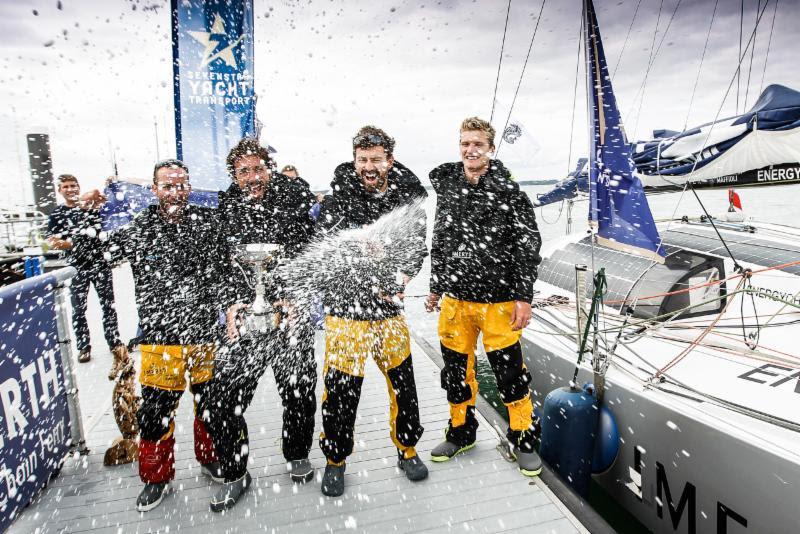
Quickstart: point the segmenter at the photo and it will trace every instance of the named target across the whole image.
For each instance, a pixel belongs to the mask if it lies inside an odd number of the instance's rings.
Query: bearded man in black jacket
[[[284,320],[279,329],[265,333],[251,332],[239,339],[239,314],[256,296],[249,276],[233,266],[237,246],[249,244],[280,244],[284,259],[297,254],[311,238],[315,225],[308,212],[315,200],[307,185],[276,172],[268,151],[252,138],[243,138],[229,153],[226,163],[233,182],[228,190],[219,194],[220,225],[226,244],[232,283],[227,302],[226,327],[229,344],[225,356],[217,359],[209,425],[226,482],[212,499],[211,509],[218,512],[233,506],[249,487],[251,479],[246,467],[249,449],[248,431],[244,413],[251,402],[259,380],[268,366],[272,366],[283,407],[282,449],[291,479],[295,482],[305,482],[313,479],[314,469],[307,457],[313,441],[317,371],[314,356],[314,331],[310,323]],[[264,297],[275,304],[283,295],[269,294]],[[291,307],[291,303],[280,303],[278,307]]]
[[[520,471],[527,476],[537,476],[541,471],[541,461],[534,450],[533,411],[529,388],[531,376],[523,362],[520,340],[522,329],[529,323],[541,242],[531,201],[513,180],[510,173],[499,160],[493,159],[495,131],[489,123],[476,117],[463,120],[460,131],[461,162],[444,164],[431,171],[430,180],[437,194],[437,204],[432,244],[430,292],[426,304],[429,313],[441,305],[438,328],[444,365],[441,374],[441,383],[450,404],[450,418],[445,441],[432,450],[432,461],[443,462],[474,447],[478,422],[475,415],[475,404],[478,388],[475,372],[475,350],[478,334],[482,332],[485,351],[495,376],[499,392],[509,414],[508,438],[516,455]]]
[[[363,379],[366,358],[371,355],[386,378],[390,399],[390,436],[398,451],[398,465],[412,482],[426,478],[429,472],[414,448],[424,431],[419,419],[419,408],[410,350],[410,339],[401,304],[405,284],[419,271],[427,251],[425,245],[425,214],[417,205],[412,229],[402,243],[391,244],[402,252],[385,251],[382,272],[350,272],[348,279],[337,280],[337,288],[329,288],[324,298],[326,339],[324,380],[325,392],[322,403],[323,431],[320,437],[320,446],[327,459],[321,490],[326,496],[340,496],[344,490],[345,461],[353,449],[355,420]],[[331,232],[364,227],[397,208],[425,198],[426,192],[416,176],[393,158],[394,140],[381,129],[365,125],[352,140],[354,161],[338,165],[331,186],[333,193],[324,200],[318,222],[326,232]],[[365,255],[381,245],[364,243]],[[348,263],[358,265],[359,261]]]

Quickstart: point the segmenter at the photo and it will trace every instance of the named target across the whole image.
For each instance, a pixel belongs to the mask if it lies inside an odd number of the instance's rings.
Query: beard
[[[249,196],[257,199],[262,197],[266,191],[268,182],[268,179],[263,179],[259,178],[251,181],[246,184],[244,188],[244,192]]]
[[[371,194],[376,194],[382,192],[386,185],[387,181],[387,176],[377,171],[363,171],[359,174],[361,175],[362,183],[366,191]]]

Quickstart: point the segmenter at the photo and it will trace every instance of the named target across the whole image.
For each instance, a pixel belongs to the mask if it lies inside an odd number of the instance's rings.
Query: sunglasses
[[[366,134],[364,135],[356,136],[353,140],[353,146],[357,147],[361,145],[386,146],[389,144],[389,140],[383,136],[376,134]]]

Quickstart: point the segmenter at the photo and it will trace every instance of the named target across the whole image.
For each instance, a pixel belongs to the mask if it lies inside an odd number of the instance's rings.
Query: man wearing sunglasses
[[[126,260],[130,261],[135,285],[135,297],[141,331],[141,385],[142,401],[137,413],[140,432],[139,453],[139,475],[145,486],[137,499],[137,511],[149,511],[161,503],[175,474],[174,463],[174,414],[188,382],[195,402],[194,441],[195,456],[201,465],[201,472],[221,483],[222,475],[211,438],[202,419],[208,399],[208,386],[213,374],[218,304],[225,289],[223,279],[218,275],[226,268],[216,211],[188,204],[190,189],[188,169],[180,160],[164,160],[155,165],[152,189],[157,201],[135,217],[130,225],[112,234],[108,242],[107,257],[112,262]]]
[[[372,265],[358,257],[350,258],[354,269],[337,281],[337,287],[329,288],[324,298],[326,339],[324,378],[325,391],[322,404],[323,428],[319,443],[327,461],[321,489],[326,496],[340,496],[344,491],[345,461],[354,448],[354,430],[366,359],[371,357],[385,376],[390,398],[390,436],[398,452],[398,465],[409,480],[418,481],[427,478],[428,470],[417,454],[415,447],[423,432],[419,417],[419,408],[410,350],[409,332],[402,311],[402,300],[405,285],[420,269],[427,252],[425,242],[425,215],[423,209],[416,209],[410,229],[401,242],[387,245],[397,250],[383,251],[387,259],[386,273],[360,270],[357,265]],[[331,186],[332,194],[324,200],[318,222],[327,233],[367,226],[391,211],[425,198],[427,193],[417,177],[393,157],[394,140],[382,130],[373,126],[364,126],[353,139],[353,161],[337,166]],[[370,250],[383,245],[365,242],[363,256],[369,256]]]
[[[255,138],[243,138],[229,153],[226,163],[233,183],[219,197],[220,225],[225,238],[231,291],[225,302],[227,345],[224,356],[217,358],[212,404],[210,408],[210,427],[226,482],[212,499],[211,509],[217,513],[232,507],[250,486],[251,478],[247,470],[249,439],[244,413],[252,400],[259,381],[268,366],[272,367],[283,406],[282,449],[291,481],[299,483],[311,480],[315,473],[308,456],[313,440],[317,372],[314,357],[314,330],[310,322],[297,320],[290,302],[277,303],[281,295],[273,294],[264,296],[287,312],[279,329],[265,333],[250,332],[241,338],[239,330],[241,314],[256,296],[248,275],[234,266],[237,246],[248,244],[280,244],[285,258],[297,254],[311,238],[315,226],[308,212],[316,200],[307,185],[274,171],[274,163],[267,150]]]

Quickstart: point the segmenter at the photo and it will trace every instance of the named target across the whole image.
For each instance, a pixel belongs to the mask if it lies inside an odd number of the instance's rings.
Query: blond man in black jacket
[[[531,377],[523,362],[520,342],[521,330],[529,323],[541,241],[531,201],[513,180],[510,173],[499,160],[493,159],[495,131],[488,122],[472,116],[463,121],[460,130],[461,162],[444,164],[431,171],[430,178],[438,197],[432,244],[430,293],[426,302],[427,311],[440,310],[438,327],[444,364],[440,381],[450,404],[450,418],[445,441],[432,450],[432,461],[443,462],[474,447],[478,423],[474,412],[478,386],[475,374],[475,349],[479,333],[483,333],[483,343],[497,382],[498,389],[509,414],[508,438],[515,449],[520,470],[527,476],[537,476],[541,470],[541,462],[534,451],[533,412],[529,388]]]

